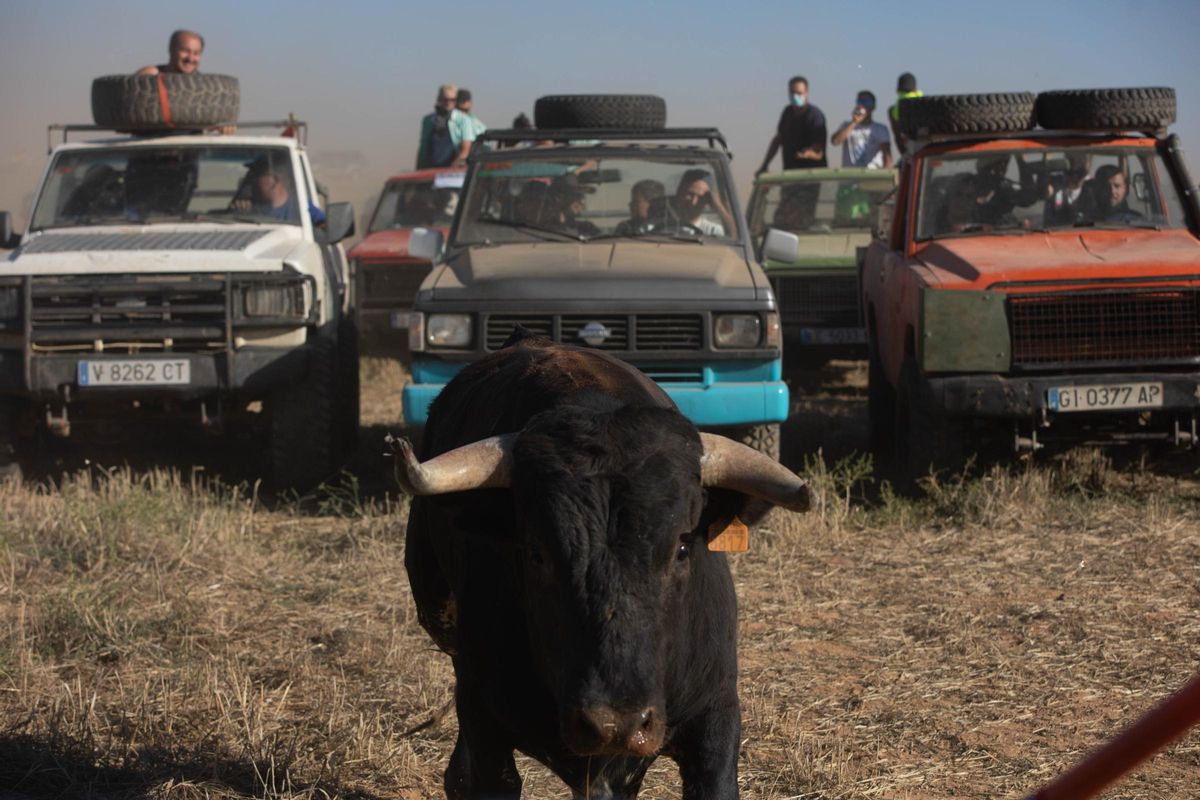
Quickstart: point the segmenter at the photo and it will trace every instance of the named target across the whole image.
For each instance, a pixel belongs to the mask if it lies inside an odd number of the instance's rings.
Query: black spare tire
[[[651,95],[603,94],[599,95],[556,95],[544,96],[536,100],[534,109],[535,125],[537,129],[575,128],[595,128],[660,129],[666,125],[666,104],[663,98]]]
[[[936,135],[948,135],[982,133],[1003,133],[1033,129],[1035,122],[1035,94],[1026,92],[953,95],[935,95],[907,98],[900,104],[900,127],[905,135],[914,138]]]
[[[1167,127],[1176,121],[1176,94],[1174,89],[1165,87],[1145,87],[1078,90],[1059,90],[1042,92],[1037,96],[1036,113],[1038,123],[1045,129],[1104,130],[1154,130]]]
[[[240,92],[237,78],[228,75],[161,73],[157,75],[117,75],[97,77],[92,84],[92,111],[95,124],[119,130],[129,130],[141,128],[199,128],[237,122],[240,102]]]

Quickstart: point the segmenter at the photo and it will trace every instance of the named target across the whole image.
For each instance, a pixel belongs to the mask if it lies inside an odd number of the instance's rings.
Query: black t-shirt
[[[805,106],[790,105],[784,108],[779,121],[777,130],[780,138],[784,169],[823,167],[827,166],[827,159],[823,156],[819,159],[802,158],[797,155],[801,151],[816,147],[825,153],[827,134],[824,114],[815,106],[806,104]]]

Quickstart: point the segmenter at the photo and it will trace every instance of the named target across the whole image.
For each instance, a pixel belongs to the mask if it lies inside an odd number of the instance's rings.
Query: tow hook
[[[1038,441],[1036,426],[1030,424],[1028,435],[1023,435],[1021,428],[1021,423],[1018,421],[1014,423],[1014,449],[1016,453],[1027,452],[1036,452],[1045,446]]]
[[[1189,448],[1194,448],[1197,444],[1197,419],[1193,416],[1181,424],[1181,420],[1177,417],[1174,421],[1173,443],[1177,446],[1181,446]]]
[[[46,405],[45,416],[45,421],[47,429],[53,434],[61,438],[66,438],[70,436],[70,423],[66,406],[64,403],[60,417],[55,415],[50,405]]]

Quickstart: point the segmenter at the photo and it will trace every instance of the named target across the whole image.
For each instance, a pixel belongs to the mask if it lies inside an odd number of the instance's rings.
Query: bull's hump
[[[594,392],[635,402],[668,408],[673,407],[672,401],[654,381],[632,366],[602,352],[569,346],[551,346],[543,350],[543,357],[533,360],[529,374],[547,390],[564,397],[587,392]],[[543,347],[539,342],[533,346]]]

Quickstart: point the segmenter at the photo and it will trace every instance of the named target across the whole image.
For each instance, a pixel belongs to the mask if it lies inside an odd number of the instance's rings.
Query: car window
[[[605,158],[549,153],[543,158],[514,158],[498,154],[478,162],[469,178],[454,245],[600,238],[677,237],[698,240],[736,240],[739,236],[737,213],[722,165],[716,159],[703,156],[635,155]]]
[[[211,216],[300,224],[291,155],[287,148],[165,146],[63,151],[55,157],[32,217],[31,230],[86,225],[132,223],[165,220],[187,220]]]
[[[1056,149],[984,152],[933,157],[924,160],[918,211],[917,240],[964,235],[1087,227],[1114,228],[1145,227],[1184,227],[1183,205],[1161,157],[1153,149],[1080,146]]]
[[[878,176],[784,183],[763,183],[756,186],[751,223],[751,237],[759,247],[768,228],[774,228],[802,235],[817,235],[838,232],[870,232],[873,228],[875,213],[880,202],[894,191],[894,182],[890,173]]]
[[[392,229],[401,229],[417,227],[450,227],[459,199],[461,182],[457,187],[446,181],[423,181],[395,181],[388,184],[381,198],[369,227],[370,232]]]

